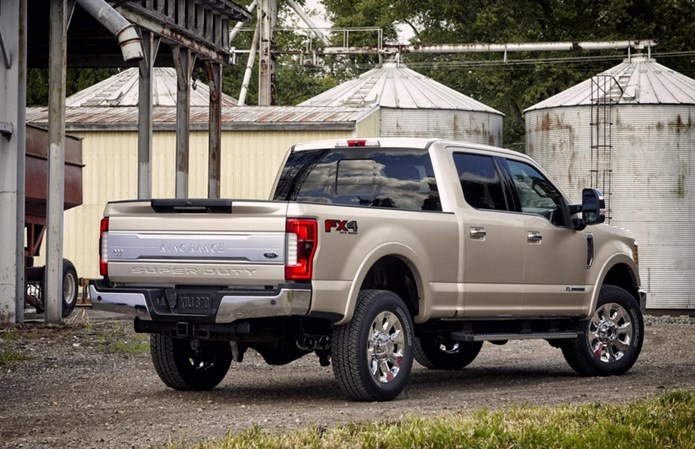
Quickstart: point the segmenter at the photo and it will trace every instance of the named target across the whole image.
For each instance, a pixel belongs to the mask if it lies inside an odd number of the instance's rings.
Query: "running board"
[[[540,332],[520,333],[473,333],[460,331],[458,332],[453,332],[449,335],[453,341],[468,342],[491,341],[523,340],[528,339],[544,339],[548,340],[553,339],[576,339],[581,333],[577,331]]]

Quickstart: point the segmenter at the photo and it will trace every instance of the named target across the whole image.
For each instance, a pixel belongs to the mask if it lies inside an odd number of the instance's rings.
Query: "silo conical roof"
[[[638,55],[624,61],[620,64],[600,74],[612,76],[614,81],[608,94],[612,104],[695,104],[695,80],[656,62],[653,58],[648,58],[642,55]],[[590,78],[564,91],[528,108],[524,112],[542,109],[583,105],[592,105],[592,79]]]
[[[502,115],[502,113],[453,89],[431,79],[413,70],[407,68],[404,64],[395,62],[386,62],[381,66],[364,73],[357,78],[343,83],[298,105],[301,106],[347,106],[354,107],[373,106],[377,105],[385,108],[459,110],[483,112]]]
[[[137,106],[139,99],[138,87],[139,83],[139,68],[129,68],[73,95],[66,99],[66,107],[122,106]],[[177,84],[176,72],[174,68],[155,67],[153,78],[153,106],[176,106]],[[209,86],[203,82],[196,82],[196,89],[190,88],[190,106],[209,106]],[[227,95],[222,94],[222,106],[235,106],[237,101]]]

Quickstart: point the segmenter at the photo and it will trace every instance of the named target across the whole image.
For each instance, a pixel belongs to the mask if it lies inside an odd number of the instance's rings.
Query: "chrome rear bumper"
[[[163,312],[161,303],[165,301],[166,295],[164,289],[158,288],[150,288],[138,290],[137,288],[112,288],[101,285],[99,281],[91,281],[89,287],[91,302],[95,309],[114,311],[128,314],[144,320],[193,321],[201,320],[217,323],[230,323],[242,319],[288,316],[302,316],[308,313],[311,301],[311,290],[308,286],[304,288],[286,285],[280,287],[265,294],[259,294],[255,292],[244,293],[219,290],[216,294],[220,296],[219,305],[209,316],[179,313],[173,309]],[[155,306],[154,301],[158,302],[160,306]]]

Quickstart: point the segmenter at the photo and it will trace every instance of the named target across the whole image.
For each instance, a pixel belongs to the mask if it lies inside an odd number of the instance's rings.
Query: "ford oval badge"
[[[264,252],[264,257],[270,259],[276,259],[278,256],[278,254],[274,252],[266,252],[265,254]]]

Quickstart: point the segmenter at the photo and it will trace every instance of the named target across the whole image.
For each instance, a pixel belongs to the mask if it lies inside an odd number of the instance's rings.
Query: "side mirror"
[[[587,188],[582,190],[582,221],[587,225],[591,225],[603,223],[605,220],[605,202],[602,194],[599,190]]]

